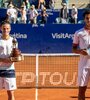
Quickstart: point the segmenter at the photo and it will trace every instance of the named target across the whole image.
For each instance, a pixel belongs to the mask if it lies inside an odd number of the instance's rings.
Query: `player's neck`
[[[85,26],[85,28],[86,30],[90,30],[90,26]]]
[[[11,37],[9,35],[5,36],[7,35],[2,35],[2,39],[7,40]]]

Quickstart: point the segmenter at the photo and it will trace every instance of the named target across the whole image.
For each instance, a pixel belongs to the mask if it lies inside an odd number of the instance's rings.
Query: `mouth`
[[[90,21],[87,23],[90,24]]]

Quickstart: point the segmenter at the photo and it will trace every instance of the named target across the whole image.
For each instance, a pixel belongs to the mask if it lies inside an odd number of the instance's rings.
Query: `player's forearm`
[[[73,54],[74,53],[81,54],[81,49],[78,49],[78,44],[73,44],[72,49]]]
[[[87,50],[83,49],[73,49],[73,51],[72,49],[73,53],[81,54],[86,56],[87,54],[88,56]]]
[[[79,49],[72,49],[73,54],[74,53],[81,54],[81,50]]]
[[[0,62],[4,62],[4,59],[6,58],[0,58]]]
[[[0,58],[0,62],[10,63],[10,61],[11,63],[10,58]]]

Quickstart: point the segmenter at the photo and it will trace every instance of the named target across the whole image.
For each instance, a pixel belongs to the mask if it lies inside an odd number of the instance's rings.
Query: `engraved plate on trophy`
[[[19,50],[17,45],[18,45],[17,41],[14,37],[13,39],[12,42],[13,43],[13,47],[11,52],[10,59],[12,62],[17,62],[25,59],[24,58],[22,55],[20,50]]]

